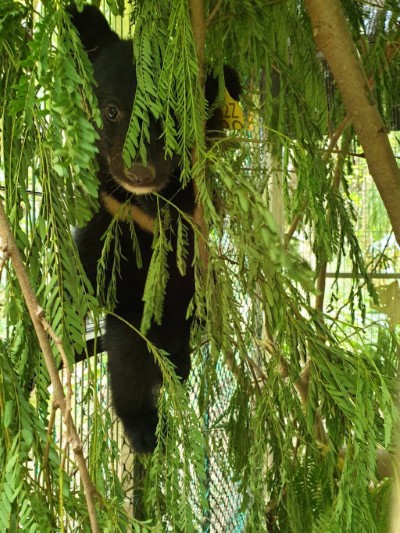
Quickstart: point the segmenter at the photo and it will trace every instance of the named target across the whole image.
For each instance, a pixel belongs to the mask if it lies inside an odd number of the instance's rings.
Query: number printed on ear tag
[[[244,116],[242,108],[239,102],[233,99],[226,88],[225,90],[225,101],[223,106],[222,104],[223,120],[223,127],[226,129],[239,130],[244,128]]]

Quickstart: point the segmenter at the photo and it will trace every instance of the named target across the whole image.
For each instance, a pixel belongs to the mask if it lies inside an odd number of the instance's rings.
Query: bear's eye
[[[110,121],[114,121],[114,122],[118,120],[120,115],[120,112],[118,108],[115,104],[111,104],[107,106],[105,112],[106,112],[106,116]]]

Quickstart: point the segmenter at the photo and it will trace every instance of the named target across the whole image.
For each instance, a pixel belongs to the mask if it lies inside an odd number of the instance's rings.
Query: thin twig
[[[318,311],[323,312],[327,269],[328,262],[326,258],[324,258],[321,265],[317,281],[317,289],[318,293],[316,297],[316,302],[315,306]],[[337,158],[332,186],[332,191],[335,195],[339,191],[343,167],[345,160],[344,154],[342,154]],[[351,140],[350,135],[346,134],[343,141],[344,150],[342,151],[345,153],[350,144]],[[329,227],[332,215],[332,211],[329,205],[328,207],[327,216],[327,226]]]
[[[206,22],[206,27],[208,27],[209,26],[216,15],[219,9],[222,4],[223,0],[218,0],[208,18]]]
[[[56,408],[52,405],[46,436],[46,443],[42,465],[43,465],[44,475],[46,482],[48,493],[49,500],[51,504],[53,499],[51,487],[50,471],[49,466],[49,462],[50,446],[52,439],[52,433],[54,428]]]
[[[288,230],[285,234],[283,244],[284,250],[287,251],[288,249],[289,244],[302,218],[302,215],[306,206],[305,205],[303,210],[302,208],[302,212],[295,215]]]
[[[7,250],[3,247],[1,251],[3,252],[0,262],[0,278],[1,278],[4,267],[9,258],[9,254]]]
[[[51,337],[55,344],[60,354],[63,364],[63,371],[66,375],[66,386],[67,390],[66,397],[66,404],[67,420],[71,421],[72,417],[67,415],[71,413],[72,405],[72,393],[71,372],[67,356],[64,349],[61,339],[57,336],[45,318],[43,310],[41,310],[40,315],[40,320],[42,324],[44,331]],[[67,427],[67,434],[70,434],[70,429],[71,428]]]
[[[310,378],[310,361],[307,361],[299,378],[293,385],[299,395],[302,404],[305,410],[308,402],[308,394]],[[315,412],[314,427],[317,441],[326,446],[328,442],[328,436],[326,432],[319,407]],[[285,358],[281,357],[279,372],[280,376],[284,379],[289,376],[289,364]]]

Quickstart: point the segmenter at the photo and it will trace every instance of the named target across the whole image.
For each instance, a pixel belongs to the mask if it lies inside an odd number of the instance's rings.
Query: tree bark
[[[352,39],[344,13],[339,0],[305,0],[305,4],[312,23],[317,48],[324,54],[335,80],[364,152],[370,173],[377,187],[388,214],[397,241],[400,245],[400,172],[390,145],[386,128],[375,103],[369,84],[357,51]]]

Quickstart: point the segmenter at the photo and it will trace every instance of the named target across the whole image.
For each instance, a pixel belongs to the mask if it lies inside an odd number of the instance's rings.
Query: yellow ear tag
[[[224,98],[224,105],[222,105],[223,125],[225,129],[239,130],[244,128],[244,115],[240,103],[232,98],[225,87]]]

